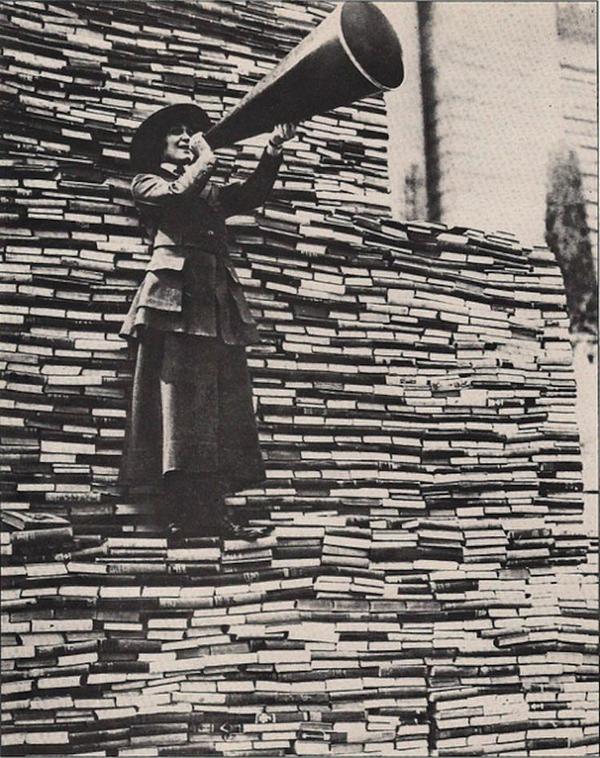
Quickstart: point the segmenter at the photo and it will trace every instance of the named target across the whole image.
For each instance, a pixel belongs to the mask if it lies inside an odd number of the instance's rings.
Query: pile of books
[[[268,535],[254,542],[167,538],[155,525],[150,493],[124,493],[116,487],[132,364],[117,331],[149,257],[128,190],[127,147],[137,123],[159,106],[195,96],[216,121],[334,7],[333,3],[143,2],[15,3],[2,17],[1,91],[8,100],[2,136],[2,318],[0,356],[3,371],[2,490],[2,755],[393,755],[589,755],[597,739],[597,545],[582,529],[581,460],[574,410],[575,389],[562,278],[550,252],[522,245],[508,233],[390,219],[384,102],[379,96],[306,121],[287,148],[279,182],[264,209],[231,220],[232,253],[260,326],[262,341],[248,351],[267,478],[264,486],[228,498],[232,518],[270,527]],[[219,182],[240,179],[257,163],[265,137],[219,150]]]

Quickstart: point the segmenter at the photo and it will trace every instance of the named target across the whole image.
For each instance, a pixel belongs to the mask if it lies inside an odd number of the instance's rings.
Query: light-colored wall
[[[423,106],[433,111],[433,130],[438,153],[439,179],[428,178],[439,198],[440,220],[452,225],[478,225],[489,232],[501,228],[512,232],[525,242],[539,243],[544,241],[548,166],[555,151],[564,146],[575,149],[582,169],[592,243],[596,244],[598,221],[597,168],[596,59],[594,36],[588,28],[595,20],[594,3],[576,3],[577,8],[546,2],[440,2],[432,5],[428,21],[419,27],[416,2],[394,2],[381,5],[398,30],[404,50],[406,77],[402,87],[386,96],[390,128],[390,172],[393,212],[397,218],[409,218],[414,208],[406,191],[407,178],[416,171],[424,178],[425,144],[423,129]],[[433,77],[433,92],[424,95],[419,52],[426,45],[429,51]]]
[[[439,158],[441,220],[451,224],[478,224],[485,230],[509,230],[525,242],[543,242],[546,195],[545,179],[549,152],[559,140],[560,73],[554,7],[547,3],[488,3],[434,3],[431,23],[427,32],[432,35],[431,53],[435,74],[434,90]]]

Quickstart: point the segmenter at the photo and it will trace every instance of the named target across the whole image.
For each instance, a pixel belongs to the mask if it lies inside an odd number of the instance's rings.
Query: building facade
[[[390,118],[390,164],[394,213],[398,218],[425,217],[451,224],[478,224],[485,230],[508,229],[528,244],[544,243],[548,174],[555,160],[570,149],[575,153],[581,173],[592,246],[596,247],[598,221],[595,12],[595,3],[496,2],[476,3],[408,3],[382,4],[401,36],[406,62],[406,79],[402,87],[386,96]]]

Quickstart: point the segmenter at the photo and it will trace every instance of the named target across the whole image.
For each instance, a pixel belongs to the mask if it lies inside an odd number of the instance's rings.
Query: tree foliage
[[[555,254],[564,278],[568,311],[573,332],[588,332],[597,333],[598,303],[596,271],[586,216],[585,199],[582,187],[582,178],[576,153],[571,149],[556,154],[551,166],[547,199],[546,224],[546,243]]]

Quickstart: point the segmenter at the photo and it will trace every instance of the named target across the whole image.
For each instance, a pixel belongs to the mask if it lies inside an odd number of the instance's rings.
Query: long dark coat
[[[164,164],[158,173],[137,175],[132,182],[132,193],[151,240],[152,257],[122,327],[121,335],[130,340],[136,359],[120,479],[123,484],[157,484],[168,471],[182,471],[194,476],[212,477],[223,495],[264,480],[264,467],[260,452],[244,346],[258,340],[256,326],[228,251],[225,218],[261,206],[272,188],[282,159],[265,151],[254,173],[244,182],[221,187],[209,181],[210,174],[189,170],[177,177],[174,166]]]

